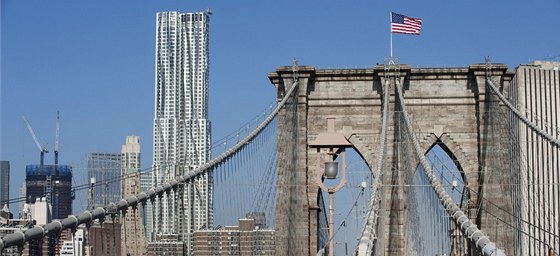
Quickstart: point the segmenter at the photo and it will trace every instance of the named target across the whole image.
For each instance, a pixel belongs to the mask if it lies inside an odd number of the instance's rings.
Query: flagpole
[[[391,25],[392,21],[392,12],[390,12],[390,58],[392,61],[393,53],[392,37],[392,28],[391,30],[392,23]]]

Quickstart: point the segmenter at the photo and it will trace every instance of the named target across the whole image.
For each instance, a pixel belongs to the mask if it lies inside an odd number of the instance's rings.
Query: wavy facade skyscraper
[[[186,13],[172,12],[159,12],[156,19],[155,86],[155,101],[153,131],[153,186],[159,185],[192,171],[209,160],[210,154],[210,122],[208,118],[209,41],[209,12]],[[164,195],[161,200],[156,200],[153,212],[155,238],[176,234],[179,240],[184,242],[185,248],[189,251],[190,237],[193,231],[205,227],[211,226],[213,218],[212,203],[212,178],[211,173],[199,176],[195,181],[172,193]]]

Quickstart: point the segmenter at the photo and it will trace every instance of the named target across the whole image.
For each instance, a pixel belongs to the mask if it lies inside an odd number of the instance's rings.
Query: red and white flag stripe
[[[406,34],[419,35],[421,30],[422,24],[422,19],[420,18],[412,18],[402,15],[394,13],[392,13],[391,18],[391,32],[394,33]]]

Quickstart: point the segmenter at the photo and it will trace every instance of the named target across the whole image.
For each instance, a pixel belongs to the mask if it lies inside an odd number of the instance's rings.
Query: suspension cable
[[[215,166],[221,163],[237,153],[244,148],[272,122],[282,108],[298,87],[298,80],[295,80],[283,99],[263,122],[242,140],[230,149],[199,167],[192,172],[179,177],[178,178],[164,183],[145,192],[142,192],[122,199],[118,202],[111,203],[108,205],[91,210],[87,210],[77,216],[71,215],[60,221],[53,221],[43,226],[36,226],[23,232],[17,232],[0,238],[0,252],[5,248],[17,245],[21,245],[32,239],[39,240],[43,239],[46,234],[59,234],[64,230],[78,227],[78,225],[91,222],[97,219],[102,219],[109,213],[124,210],[131,206],[134,207],[139,203],[143,203],[154,198],[170,191],[178,188],[181,184],[209,171]]]
[[[362,256],[371,254],[372,252],[374,242],[376,238],[376,230],[379,211],[380,198],[379,194],[383,183],[381,177],[383,167],[386,154],[387,121],[389,96],[389,79],[386,79],[385,84],[383,100],[383,111],[381,133],[377,153],[378,159],[376,168],[373,174],[374,181],[369,203],[370,207],[368,210],[367,216],[360,241],[358,245],[358,255]]]
[[[551,135],[541,129],[535,124],[530,121],[522,115],[522,113],[513,106],[498,90],[490,79],[487,79],[489,86],[492,90],[507,107],[522,121],[527,125],[534,131],[538,133],[540,135],[544,137],[550,142],[558,147],[560,147],[560,140],[556,139]]]
[[[539,230],[541,232],[548,234],[556,239],[560,239],[560,236],[528,221],[524,219],[519,215],[507,210],[490,200],[480,195],[481,200],[488,203],[492,206],[510,216],[529,226]],[[540,240],[534,236],[529,234],[507,222],[495,215],[490,212],[486,212],[491,215],[501,222],[507,225],[529,237],[542,243],[547,243]],[[479,196],[478,192],[467,186],[463,188],[469,192],[475,194],[473,195]],[[443,176],[442,178],[447,184],[451,184],[451,181],[447,177]],[[518,185],[523,186],[528,184],[502,184],[503,185]],[[435,158],[440,161],[439,158],[435,154]],[[545,185],[551,185],[549,184],[542,184]]]
[[[452,216],[457,225],[461,230],[478,249],[486,256],[505,256],[504,252],[498,249],[494,243],[490,241],[488,237],[473,223],[470,220],[454,202],[452,198],[447,193],[441,183],[437,178],[432,168],[427,162],[426,158],[422,152],[420,145],[416,136],[412,131],[412,127],[411,122],[407,113],[401,88],[397,78],[396,84],[397,92],[403,113],[404,119],[415,149],[415,152],[420,160],[424,171],[429,181],[437,195],[440,201],[450,216]]]

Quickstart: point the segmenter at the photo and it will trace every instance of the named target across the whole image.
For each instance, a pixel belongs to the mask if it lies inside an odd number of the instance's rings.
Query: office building
[[[4,204],[8,203],[9,198],[9,194],[10,172],[10,166],[9,161],[0,161],[0,207],[4,207]]]
[[[47,201],[45,197],[41,198],[37,198],[34,203],[28,205],[29,208],[24,208],[25,217],[28,219],[34,220],[36,224],[41,225],[45,225],[49,223],[53,220],[52,217],[52,213],[53,209],[51,204]]]
[[[186,13],[172,12],[157,13],[156,25],[155,102],[153,130],[153,186],[157,186],[191,172],[209,160],[210,152],[210,122],[208,118],[209,38],[209,12]],[[213,215],[212,206],[212,174],[203,174],[174,193],[165,194],[161,200],[157,200],[154,210],[156,220],[154,230],[159,235],[178,234],[177,239],[185,242],[188,252],[190,237],[193,231],[205,227],[212,226]]]
[[[48,204],[52,205],[52,219],[63,219],[72,213],[72,202],[73,198],[72,183],[72,167],[65,165],[26,165],[26,201],[31,204],[35,203],[36,199],[40,199],[44,198]]]
[[[514,144],[513,152],[520,152],[520,156],[515,154],[512,158],[520,162],[514,168],[513,173],[519,175],[514,183],[522,185],[513,187],[515,194],[521,195],[519,200],[514,203],[514,213],[519,214],[523,221],[519,224],[517,236],[520,250],[514,253],[521,255],[533,255],[549,250],[547,243],[553,243],[558,240],[560,233],[560,204],[558,183],[560,178],[560,163],[558,159],[560,149],[547,141],[548,140],[530,129],[523,123],[519,122],[518,129],[514,129],[514,134],[518,139],[519,144]],[[536,61],[529,64],[517,66],[513,83],[508,92],[511,103],[531,122],[537,125],[539,129],[550,135],[556,140],[560,140],[560,114],[557,109],[560,104],[560,62]],[[540,227],[550,227],[545,230]]]
[[[26,199],[26,182],[24,181],[20,186],[18,194],[18,198],[22,199]],[[19,200],[18,206],[19,205],[18,210],[19,208],[19,218],[23,218],[22,215],[24,207],[27,202],[27,200]]]
[[[53,220],[52,218],[53,206],[49,203],[45,197],[41,198],[37,198],[34,203],[28,205],[27,218],[33,220],[35,225],[45,225]],[[32,247],[37,247],[42,243],[42,248],[43,255],[58,255],[60,248],[58,245],[60,236],[48,236],[40,242],[36,240],[30,243],[34,245]]]
[[[88,175],[90,179],[94,177],[95,181],[93,194],[93,198],[90,198],[89,206],[95,208],[104,206],[112,202],[120,201],[121,197],[121,153],[110,153],[90,152],[88,155]]]
[[[122,146],[121,155],[121,163],[122,187],[122,198],[124,198],[141,193],[140,166],[140,142],[138,136],[126,136],[126,143]],[[122,216],[123,231],[121,237],[121,252],[123,256],[138,256],[146,254],[145,237],[142,217],[142,206],[139,206],[133,209],[129,209],[126,214]]]

